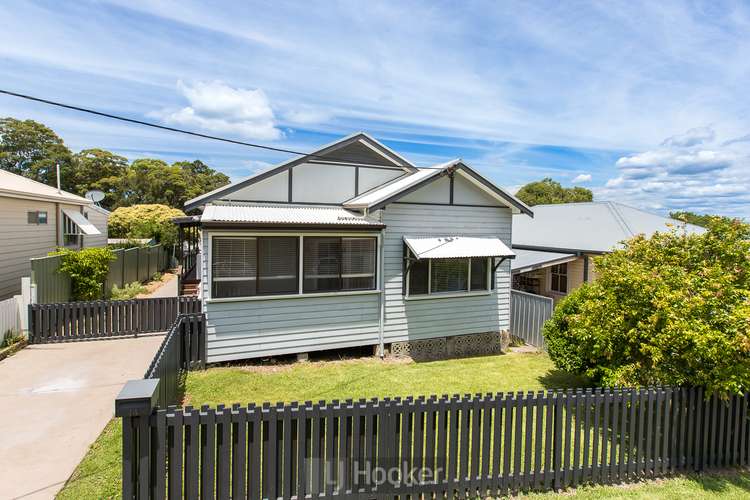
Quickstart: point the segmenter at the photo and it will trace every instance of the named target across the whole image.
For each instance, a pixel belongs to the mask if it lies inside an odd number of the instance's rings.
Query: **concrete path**
[[[176,275],[169,275],[164,277],[169,281],[164,282],[161,286],[152,292],[147,294],[143,294],[143,298],[171,297],[174,297],[178,295],[178,285],[177,287],[178,280]]]
[[[0,362],[0,499],[53,499],[113,415],[115,397],[127,380],[142,377],[162,340],[162,335],[144,337],[29,346],[12,356]]]

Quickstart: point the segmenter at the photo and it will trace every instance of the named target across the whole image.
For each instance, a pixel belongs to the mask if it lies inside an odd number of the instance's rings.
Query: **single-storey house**
[[[30,258],[43,257],[59,247],[80,248],[106,245],[108,212],[87,199],[6,171],[0,170],[0,270],[0,300],[10,297],[21,292],[21,277],[31,275]]]
[[[200,216],[183,218],[183,224],[198,227],[197,279],[208,331],[208,362],[215,362],[359,346],[374,346],[381,354],[390,345],[395,351],[458,354],[495,350],[500,333],[509,329],[510,260],[513,214],[533,215],[527,206],[458,159],[427,168],[418,168],[404,157],[364,133],[357,133],[305,155],[188,201],[185,210],[200,209]]]
[[[701,233],[706,230],[701,227],[651,213],[616,202],[603,201],[533,206],[534,218],[514,217],[512,248],[516,256],[512,263],[513,289],[553,298],[556,302],[583,283],[596,279],[596,271],[590,257],[607,253],[621,246],[623,241],[639,234],[651,235],[658,231],[664,232],[676,227],[691,233]]]

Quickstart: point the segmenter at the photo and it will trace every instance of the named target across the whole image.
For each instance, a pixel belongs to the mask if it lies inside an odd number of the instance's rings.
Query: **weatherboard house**
[[[364,133],[357,133],[305,155],[188,201],[185,210],[199,210],[201,214],[180,220],[181,231],[198,235],[191,258],[182,258],[191,271],[207,320],[209,363],[360,346],[424,356],[497,352],[508,329],[511,280],[511,228],[514,214],[533,215],[527,206],[458,159],[428,168],[417,168],[410,161]]]

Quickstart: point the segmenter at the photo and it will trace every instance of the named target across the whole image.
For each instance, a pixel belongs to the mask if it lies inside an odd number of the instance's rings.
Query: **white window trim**
[[[487,257],[487,289],[477,290],[471,290],[471,265],[469,265],[468,276],[468,290],[457,292],[431,292],[431,275],[432,259],[427,259],[428,263],[428,285],[426,294],[422,294],[410,295],[410,269],[403,278],[406,280],[406,293],[403,300],[426,300],[431,299],[454,298],[481,296],[490,295],[496,291],[492,287],[491,278],[492,280],[492,257]],[[407,256],[413,256],[412,252],[407,246]],[[473,258],[465,258],[470,260]]]
[[[278,231],[256,232],[228,231],[208,232],[207,265],[206,263],[207,282],[205,287],[206,293],[205,302],[210,303],[289,299],[298,298],[377,294],[381,293],[380,281],[377,277],[377,273],[380,268],[381,253],[376,249],[380,248],[382,234],[371,232],[290,232]],[[243,237],[247,238],[277,236],[298,237],[299,247],[299,270],[298,291],[294,294],[265,295],[241,297],[224,297],[218,298],[212,297],[213,285],[213,237]],[[310,237],[326,236],[335,237],[363,237],[376,238],[375,289],[369,290],[358,290],[304,293],[303,289],[304,283],[304,240],[305,236]]]

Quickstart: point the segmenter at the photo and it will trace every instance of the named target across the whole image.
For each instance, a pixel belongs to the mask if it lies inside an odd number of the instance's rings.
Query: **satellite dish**
[[[105,196],[105,195],[102,191],[98,190],[90,190],[85,193],[84,197],[88,199],[89,199],[95,203],[97,203],[103,200]]]

